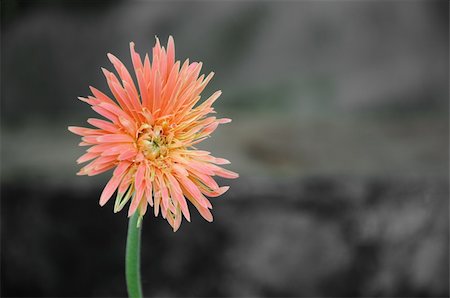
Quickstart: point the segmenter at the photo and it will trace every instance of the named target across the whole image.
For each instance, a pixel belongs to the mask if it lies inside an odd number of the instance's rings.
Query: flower
[[[217,91],[200,104],[201,93],[214,74],[199,76],[202,66],[201,62],[190,63],[188,58],[182,65],[180,61],[175,61],[175,48],[173,39],[170,35],[166,49],[160,45],[158,38],[153,49],[153,59],[151,64],[147,53],[143,62],[134,49],[134,43],[130,42],[130,51],[137,83],[137,88],[128,70],[119,59],[111,54],[107,55],[120,77],[102,68],[115,101],[94,87],[89,87],[93,95],[79,99],[91,105],[92,109],[108,120],[90,118],[87,122],[96,128],[88,128],[71,126],[67,129],[83,138],[79,146],[92,146],[77,160],[78,164],[91,161],[76,174],[92,176],[114,169],[112,176],[101,194],[99,203],[103,207],[117,190],[114,212],[119,212],[130,199],[128,217],[139,211],[140,221],[146,212],[148,204],[154,208],[154,215],[158,216],[160,209],[162,215],[176,231],[180,226],[183,216],[190,222],[190,216],[187,200],[191,202],[205,219],[210,222],[214,219],[210,211],[212,205],[206,197],[217,197],[228,190],[228,186],[219,186],[212,177],[216,175],[225,178],[237,178],[238,174],[218,166],[229,163],[227,159],[212,157],[209,152],[197,149],[193,146],[206,139],[220,125],[232,121],[226,118],[218,119],[208,114],[215,112],[211,105],[221,95],[221,91]]]

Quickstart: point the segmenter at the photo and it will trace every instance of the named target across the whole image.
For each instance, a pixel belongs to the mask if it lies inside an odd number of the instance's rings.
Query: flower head
[[[209,152],[195,149],[194,145],[204,140],[221,124],[231,122],[226,118],[218,119],[208,114],[214,113],[212,105],[222,92],[217,91],[207,99],[200,103],[201,93],[213,76],[213,72],[206,76],[200,74],[202,63],[175,61],[175,50],[173,38],[169,37],[167,50],[161,46],[157,37],[154,45],[152,64],[147,54],[143,62],[135,51],[133,42],[130,43],[130,51],[137,84],[136,86],[129,72],[119,59],[109,53],[108,56],[119,76],[102,69],[115,100],[91,86],[92,96],[78,98],[91,105],[92,109],[108,120],[90,118],[87,122],[95,128],[89,128],[70,126],[68,130],[83,137],[80,146],[91,146],[76,162],[81,163],[91,161],[79,171],[78,175],[96,175],[114,168],[112,176],[100,196],[100,205],[104,206],[117,190],[114,212],[120,211],[128,201],[131,201],[128,211],[129,216],[139,211],[140,219],[146,212],[148,204],[153,207],[155,216],[161,213],[175,231],[179,228],[183,216],[190,222],[190,215],[187,201],[190,201],[207,221],[214,220],[210,211],[212,205],[206,197],[216,197],[228,190],[227,186],[220,187],[212,177],[216,175],[226,178],[237,178],[238,174],[225,169],[217,165],[229,164],[228,160],[211,156]]]

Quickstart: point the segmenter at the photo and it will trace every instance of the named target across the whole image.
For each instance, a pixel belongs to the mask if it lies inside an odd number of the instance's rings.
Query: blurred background
[[[75,162],[85,148],[76,147],[80,139],[66,130],[68,125],[86,125],[86,119],[96,114],[76,97],[89,95],[89,84],[110,94],[99,67],[112,68],[105,53],[112,52],[130,67],[128,44],[133,40],[139,53],[150,52],[157,35],[165,46],[169,34],[175,37],[177,59],[204,62],[203,74],[215,70],[216,76],[203,94],[205,98],[220,88],[224,93],[215,106],[220,116],[234,119],[199,146],[233,162],[228,168],[240,173],[240,179],[219,182],[232,188],[222,197],[213,199],[215,221],[211,225],[195,214],[191,224],[184,223],[175,235],[162,217],[145,216],[143,231],[142,269],[144,293],[148,296],[171,297],[193,296],[398,297],[449,297],[449,186],[448,1],[426,1],[214,1],[124,2],[108,1],[3,1],[1,6],[1,296],[118,297],[126,295],[123,265],[127,220],[125,212],[113,215],[111,203],[100,209],[97,201],[110,173],[92,177],[76,176],[79,167]]]

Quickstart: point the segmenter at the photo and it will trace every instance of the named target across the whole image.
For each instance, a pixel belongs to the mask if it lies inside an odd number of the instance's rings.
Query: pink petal
[[[133,171],[131,167],[125,174],[123,179],[122,180],[121,184],[119,186],[119,191],[120,193],[124,193],[130,186],[131,182],[132,184],[132,179]]]
[[[102,131],[97,129],[87,128],[74,126],[70,126],[69,125],[68,130],[75,134],[82,136],[93,135],[97,135],[102,133]]]
[[[135,150],[135,149],[131,143],[117,143],[119,144],[114,143],[110,144],[111,143],[107,143],[109,147],[102,152],[101,155],[104,156],[114,155],[118,155],[126,151],[131,150]]]
[[[106,143],[130,143],[134,142],[134,140],[130,135],[126,134],[107,134],[105,135],[104,135],[97,137],[97,141],[99,142]]]
[[[172,36],[169,36],[167,46],[167,67],[171,69],[175,61],[175,48],[174,41]]]
[[[126,82],[131,85],[134,90],[133,91],[133,96],[134,94],[137,98],[137,91],[134,85],[132,78],[127,69],[120,60],[113,55],[109,53],[107,55],[111,62],[114,66],[120,77],[121,77],[122,81]]]
[[[100,166],[96,167],[88,172],[83,174],[87,174],[89,176],[94,176],[105,172],[115,167],[116,166],[112,163],[105,163],[107,164],[103,164]]]
[[[181,214],[180,210],[179,212],[178,210],[175,215],[175,217],[173,225],[173,231],[176,232],[179,228],[181,224],[182,219]]]
[[[106,95],[97,89],[91,86],[89,87],[92,93],[95,97],[95,98],[101,102],[107,102],[111,104],[114,104],[114,101]]]
[[[112,113],[117,116],[117,118],[121,117],[126,118],[131,120],[131,117],[126,113],[119,107],[115,104],[106,103],[105,101],[105,103],[101,103],[97,106],[99,106]]]
[[[213,221],[213,217],[211,213],[207,207],[201,206],[197,200],[193,198],[191,194],[185,192],[186,196],[189,200],[196,208],[199,212],[203,218],[205,218],[208,222],[212,222]]]
[[[130,102],[129,102],[124,90],[123,89],[116,76],[115,75],[104,68],[102,68],[102,71],[107,81],[107,83],[112,93],[122,109],[131,116],[134,114],[130,111],[134,108],[133,107]]]
[[[129,208],[128,215],[129,217],[133,215],[136,211],[140,203],[144,193],[144,191],[141,187],[141,189],[136,189],[135,195],[133,196],[131,204]]]
[[[190,161],[188,162],[186,162],[186,167],[189,169],[193,169],[198,172],[207,175],[212,175],[216,174],[214,172],[207,163],[206,163]]]
[[[140,189],[144,187],[144,177],[146,169],[146,167],[145,163],[140,163],[140,164],[137,169],[135,176],[135,183],[136,189]]]
[[[172,167],[175,172],[182,176],[188,176],[189,174],[187,170],[182,166],[176,163],[172,164]]]
[[[221,118],[223,119],[218,119],[218,123],[223,124],[229,123],[232,122],[232,119],[226,118]]]
[[[132,105],[133,106],[135,111],[139,111],[142,109],[141,104],[139,100],[139,96],[137,93],[133,83],[130,83],[126,81],[124,81],[123,83],[124,85],[126,95],[127,93],[128,100]]]
[[[224,169],[217,166],[216,165],[215,174],[217,175],[221,177],[222,177],[230,179],[234,179],[239,177],[239,174],[231,171],[229,170]]]
[[[134,148],[123,152],[118,156],[118,160],[131,160],[135,158],[137,154],[137,150]]]
[[[120,161],[113,173],[114,176],[122,176],[128,169],[131,165],[131,163],[127,161]]]
[[[111,146],[115,146],[114,145],[107,143],[103,144],[98,144],[93,146],[88,149],[87,148],[87,152],[100,153],[104,152],[109,149],[113,147]],[[95,136],[95,141],[97,141],[97,139]]]
[[[90,118],[86,121],[90,124],[101,129],[106,130],[104,131],[114,132],[114,133],[118,131],[118,129],[114,124],[104,120],[92,118]]]
[[[190,173],[197,179],[202,183],[211,189],[218,189],[219,187],[215,180],[210,176],[194,171],[193,171],[190,169],[189,168]]]
[[[78,164],[83,163],[87,161],[91,160],[99,156],[98,153],[92,153],[88,152],[86,153],[79,158],[78,157],[77,162]]]
[[[161,83],[160,74],[158,70],[155,74],[154,78],[153,87],[153,105],[152,112],[155,113],[159,108],[160,110],[161,100]]]
[[[222,158],[215,158],[215,159],[214,163],[217,164],[221,165],[230,164],[230,161],[226,159]]]
[[[205,102],[204,102],[197,107],[199,110],[203,110],[208,108],[219,98],[222,93],[221,89],[212,94]]]
[[[146,181],[146,185],[145,194],[147,200],[151,207],[152,206],[153,206],[152,188],[152,184],[151,181]]]
[[[229,186],[224,186],[212,191],[211,191],[207,189],[202,187],[201,190],[201,192],[210,197],[217,197],[221,195],[226,192],[229,188]]]
[[[118,123],[118,117],[114,114],[107,110],[99,106],[92,106],[92,109],[102,116],[106,118],[115,123]]]
[[[196,137],[198,137],[205,136],[210,134],[216,130],[219,124],[219,123],[215,122],[217,123],[213,123],[204,128],[199,136]]]
[[[82,136],[82,141],[90,144],[99,144],[99,141],[97,140],[98,136],[84,136],[83,138]]]
[[[178,178],[184,188],[192,197],[194,199],[199,202],[199,204],[203,206],[203,207],[207,207],[206,199],[201,192],[197,185],[188,178],[183,176],[178,176]]]
[[[187,203],[182,193],[182,191],[178,182],[171,174],[167,174],[168,179],[170,183],[169,182],[169,187],[171,195],[171,196],[177,200],[181,207],[183,214],[188,221],[190,221],[190,216],[188,208]]]
[[[144,216],[146,212],[147,208],[147,201],[143,199],[142,199],[139,206],[139,214],[140,216]]]
[[[122,175],[118,176],[113,176],[109,181],[105,187],[101,195],[99,203],[100,203],[100,206],[104,206],[111,197],[119,185],[120,182],[122,178]]]

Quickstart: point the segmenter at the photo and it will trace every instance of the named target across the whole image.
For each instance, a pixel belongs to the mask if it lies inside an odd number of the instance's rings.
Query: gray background
[[[232,187],[224,197],[213,199],[215,220],[211,225],[196,216],[191,223],[184,223],[175,235],[161,218],[144,218],[143,245],[144,293],[156,296],[449,296],[448,155],[448,2],[427,1],[244,1],[114,2],[2,1],[1,121],[2,177],[2,296],[125,296],[122,264],[127,214],[112,215],[112,204],[98,208],[98,197],[110,174],[78,178],[76,160],[85,148],[77,147],[79,139],[67,131],[67,125],[82,125],[95,113],[75,97],[89,95],[89,84],[109,93],[99,67],[113,69],[105,55],[110,51],[131,67],[127,44],[133,40],[139,53],[150,52],[156,34],[165,45],[169,34],[175,37],[177,59],[204,62],[203,74],[213,71],[217,74],[204,93],[205,97],[220,88],[224,93],[215,105],[220,116],[233,118],[233,122],[218,129],[214,136],[198,146],[233,161],[229,168],[240,173],[241,179],[221,182]]]

